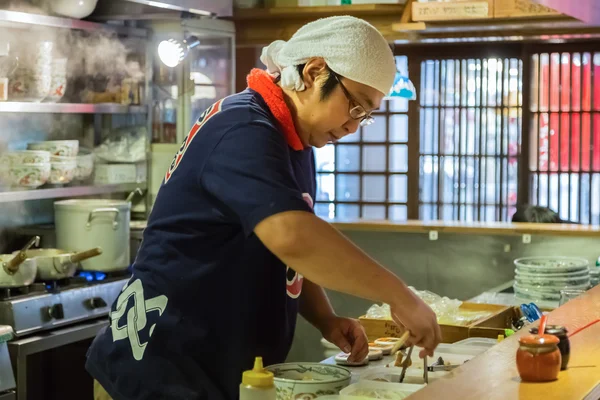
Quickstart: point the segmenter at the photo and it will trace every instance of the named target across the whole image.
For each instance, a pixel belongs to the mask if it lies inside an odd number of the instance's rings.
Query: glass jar
[[[567,337],[568,332],[566,328],[562,326],[554,325],[548,325],[545,330],[544,334],[556,336],[559,340],[558,347],[561,354],[561,370],[566,370],[567,368],[570,357],[570,342],[568,336]],[[532,328],[528,331],[535,335],[539,334],[537,326],[536,328]]]
[[[520,376],[523,381],[532,382],[540,382],[556,380],[561,367],[561,354],[558,348],[559,339],[555,336],[549,335],[529,335],[519,338],[519,348],[516,355],[517,367]]]

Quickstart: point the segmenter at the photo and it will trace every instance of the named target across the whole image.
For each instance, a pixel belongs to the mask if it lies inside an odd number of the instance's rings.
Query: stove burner
[[[105,280],[107,276],[107,274],[103,272],[95,271],[79,271],[78,276],[84,278],[88,282],[97,282]]]
[[[13,299],[17,297],[32,296],[47,293],[57,293],[69,289],[74,289],[80,287],[91,286],[122,279],[130,277],[129,271],[123,271],[108,272],[92,271],[79,271],[77,275],[72,277],[53,281],[35,282],[29,286],[4,288],[0,287],[0,301]]]

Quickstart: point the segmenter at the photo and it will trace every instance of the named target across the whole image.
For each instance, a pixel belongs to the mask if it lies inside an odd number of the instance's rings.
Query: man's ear
[[[302,72],[302,77],[304,84],[307,89],[311,88],[315,86],[317,81],[321,79],[327,75],[328,70],[326,62],[323,58],[318,57],[310,59],[306,64]]]

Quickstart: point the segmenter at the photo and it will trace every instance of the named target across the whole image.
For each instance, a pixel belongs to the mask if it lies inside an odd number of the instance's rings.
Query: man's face
[[[329,74],[335,74],[327,69],[322,59],[317,59],[317,71],[314,71],[315,66],[311,64],[312,60],[308,63],[304,70],[305,85],[308,79],[307,90],[297,93],[301,103],[297,106],[296,127],[304,143],[319,148],[331,142],[336,142],[345,136],[355,133],[358,129],[362,120],[369,117],[370,113],[380,107],[384,95],[376,89],[340,76],[333,76],[329,79],[337,79],[337,83],[326,98],[322,98],[323,85],[327,82]],[[323,62],[322,67],[319,60]]]

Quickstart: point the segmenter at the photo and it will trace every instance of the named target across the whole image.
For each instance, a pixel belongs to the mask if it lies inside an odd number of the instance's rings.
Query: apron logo
[[[158,296],[151,299],[145,300],[141,280],[137,279],[130,285],[125,285],[116,303],[116,310],[110,313],[111,323],[111,328],[114,342],[125,339],[129,339],[134,359],[138,361],[142,360],[148,342],[141,344],[139,334],[146,326],[148,322],[147,314],[157,310],[160,317],[167,307],[168,298],[163,295]],[[119,326],[119,320],[125,313],[127,311],[127,324],[123,326]],[[129,298],[134,298],[134,305],[127,310],[127,306]],[[156,324],[152,324],[149,329],[148,337],[152,336]]]
[[[164,184],[166,184],[180,163],[185,153],[191,142],[205,123],[209,121],[216,114],[221,111],[222,107],[223,99],[217,102],[204,111],[185,138],[180,148],[176,154],[168,170],[165,175]]]

